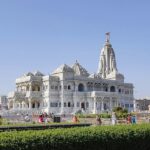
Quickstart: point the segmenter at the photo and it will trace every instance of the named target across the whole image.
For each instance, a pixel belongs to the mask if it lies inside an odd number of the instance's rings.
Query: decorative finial
[[[77,59],[76,62],[77,63],[78,63]]]
[[[109,42],[110,40],[110,32],[105,33],[106,35],[106,42]]]

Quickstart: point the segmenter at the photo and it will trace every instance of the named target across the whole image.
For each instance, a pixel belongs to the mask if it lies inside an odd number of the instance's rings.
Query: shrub
[[[124,108],[120,107],[116,107],[113,109],[114,110],[112,111],[116,113],[116,117],[119,119],[122,118],[126,118],[128,114],[128,110]]]
[[[96,114],[78,114],[77,116],[80,118],[95,118],[96,116]]]
[[[101,115],[100,113],[100,117],[103,118],[111,118],[111,114],[106,113],[102,113]]]
[[[96,118],[96,116],[97,114],[88,114],[86,115],[82,114],[78,115],[80,114],[76,115],[80,118]],[[102,114],[98,114],[101,118],[111,118],[111,114],[105,113],[100,113]]]
[[[108,126],[86,127],[78,128],[60,129],[56,129],[37,131],[22,131],[4,132],[0,134],[0,150],[42,150],[40,149],[47,150],[101,150],[132,150],[130,149],[139,150],[149,150],[150,148],[150,125],[148,124],[145,124],[141,125],[132,125],[112,126]]]
[[[0,125],[2,125],[3,121],[1,117],[0,120]]]

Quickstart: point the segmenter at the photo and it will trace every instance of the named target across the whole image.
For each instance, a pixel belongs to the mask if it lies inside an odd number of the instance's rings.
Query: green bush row
[[[150,148],[150,125],[146,124],[142,124],[144,125],[138,125],[106,126],[102,126],[77,128],[61,129],[56,129],[37,131],[22,131],[4,132],[0,133],[0,150],[149,150]]]
[[[80,118],[96,118],[96,116],[97,114],[86,114],[88,115],[84,114],[78,114],[77,116]],[[111,118],[111,114],[105,113],[100,113],[102,114],[98,114],[101,118]]]

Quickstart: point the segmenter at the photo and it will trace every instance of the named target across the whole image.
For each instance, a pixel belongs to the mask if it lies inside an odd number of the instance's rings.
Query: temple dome
[[[85,68],[83,68],[76,60],[76,62],[72,67],[73,71],[74,69],[74,74],[78,76],[87,76],[88,78],[89,74]]]
[[[27,73],[22,76],[34,76],[34,74],[30,72]]]
[[[120,73],[118,73],[116,74],[117,80],[122,81],[124,81],[124,75]]]
[[[52,74],[56,74],[64,72],[73,72],[73,69],[69,66],[65,64],[62,65],[57,68],[57,69],[52,72]]]
[[[44,76],[44,74],[39,71],[35,71],[33,74],[35,75],[33,76]]]

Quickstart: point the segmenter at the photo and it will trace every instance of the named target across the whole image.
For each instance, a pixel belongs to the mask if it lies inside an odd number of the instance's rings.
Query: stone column
[[[24,108],[27,109],[28,107],[27,103],[25,101],[24,105],[25,104]]]
[[[117,108],[119,105],[119,100],[117,96],[116,100],[117,98],[116,103]]]
[[[77,110],[77,105],[76,94],[74,97],[74,102],[73,100],[74,106],[74,112],[78,111]]]
[[[109,108],[110,106],[110,111],[112,111],[112,97],[110,97],[110,105]]]
[[[101,103],[101,110],[103,113],[104,109],[104,105],[103,101],[104,103],[104,98],[102,98]]]
[[[8,102],[8,109],[10,109],[10,102]]]
[[[29,87],[29,91],[32,91],[32,85],[30,83]]]
[[[13,101],[13,109],[15,109],[15,101]]]
[[[19,107],[16,108],[19,109],[21,108],[21,104],[19,103],[18,102]]]
[[[64,81],[62,79],[61,84],[61,114],[64,114]]]
[[[110,92],[110,85],[108,85],[108,92]]]
[[[36,100],[35,104],[35,108],[38,108],[38,104]]]
[[[93,113],[96,114],[97,113],[96,102],[96,97],[94,95],[94,106]]]
[[[29,98],[29,108],[31,111],[32,107],[31,98],[30,100]]]
[[[93,84],[92,91],[96,90],[95,89],[94,86],[94,82]]]
[[[47,102],[47,106],[48,108],[47,112],[49,115],[50,111],[50,100],[49,99],[45,102]],[[62,105],[62,104],[61,103],[61,105]],[[41,105],[40,106],[41,108]]]
[[[74,95],[74,101],[73,99],[74,103],[74,107],[73,112],[76,112],[77,110],[77,95],[78,89],[78,85],[75,81],[74,87],[75,85],[74,90],[75,90]]]

